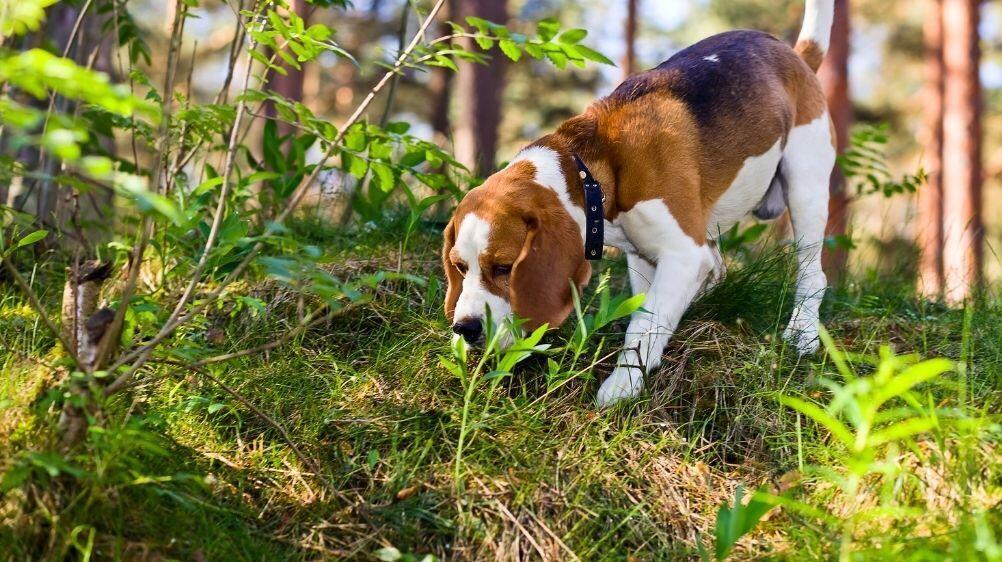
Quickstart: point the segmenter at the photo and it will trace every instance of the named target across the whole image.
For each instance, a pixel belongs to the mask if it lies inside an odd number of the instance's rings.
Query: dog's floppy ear
[[[451,219],[443,233],[443,246],[442,255],[443,267],[446,274],[447,282],[447,286],[445,304],[445,313],[448,320],[453,323],[453,314],[462,289],[463,277],[452,262],[449,256],[452,249],[455,243],[455,219]]]
[[[538,213],[532,212],[526,217],[527,234],[520,254],[513,265],[510,287],[510,300],[514,313],[529,320],[527,327],[532,330],[545,322],[554,327],[561,325],[573,308],[573,297],[570,286],[572,280],[580,290],[587,282],[591,273],[591,266],[584,258],[584,252],[576,224],[568,217],[550,215],[543,221]]]

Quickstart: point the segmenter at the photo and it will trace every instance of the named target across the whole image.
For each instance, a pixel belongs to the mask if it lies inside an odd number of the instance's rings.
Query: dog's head
[[[514,314],[527,320],[526,328],[533,329],[544,323],[554,327],[563,323],[573,307],[572,281],[580,289],[588,280],[592,269],[585,259],[581,231],[553,190],[537,182],[532,162],[519,161],[492,176],[482,185],[469,192],[459,205],[445,231],[442,257],[448,283],[445,310],[455,332],[474,344],[483,334],[487,311],[496,327]]]

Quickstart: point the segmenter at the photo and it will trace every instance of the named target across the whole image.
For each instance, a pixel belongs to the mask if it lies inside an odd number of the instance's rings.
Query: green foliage
[[[847,180],[855,186],[856,194],[862,196],[879,193],[886,197],[915,192],[926,180],[926,173],[920,168],[916,174],[905,174],[898,178],[893,177],[887,165],[886,147],[889,140],[888,124],[875,125],[864,124],[856,126],[852,131],[847,149],[837,157],[837,164],[841,169]]]
[[[260,19],[255,11],[243,10],[242,15],[251,21],[259,21],[258,25],[250,28],[249,34],[258,45],[258,49],[249,49],[248,54],[268,69],[282,75],[288,74],[283,65],[276,64],[272,61],[277,56],[287,65],[298,70],[302,69],[301,63],[313,60],[325,52],[329,52],[357,63],[351,55],[331,39],[335,32],[323,24],[316,24],[306,27],[304,20],[292,10],[278,11],[268,8]]]
[[[33,31],[38,29],[44,19],[44,9],[59,0],[19,0],[17,1],[4,1],[0,6],[0,39],[15,35],[22,35],[29,30]]]
[[[830,451],[841,449],[845,454],[835,453],[839,461],[838,466],[814,466],[810,472],[839,491],[835,506],[786,500],[767,493],[757,494],[758,499],[785,506],[838,529],[839,560],[852,560],[855,553],[866,550],[868,537],[867,523],[880,520],[892,525],[902,524],[921,512],[921,507],[911,507],[908,494],[915,485],[902,462],[902,457],[910,453],[918,455],[922,463],[937,467],[939,471],[949,471],[949,459],[938,454],[926,455],[924,444],[933,439],[941,443],[959,438],[977,440],[997,438],[999,427],[987,419],[968,412],[963,403],[953,409],[936,406],[931,393],[919,389],[951,372],[963,371],[964,366],[942,358],[920,360],[916,354],[898,355],[882,345],[878,357],[846,353],[839,349],[829,333],[822,331],[822,339],[842,381],[825,378],[818,379],[830,391],[831,399],[825,407],[795,396],[781,394],[778,401],[825,429],[833,439]],[[854,362],[872,365],[872,375],[859,375],[850,364]],[[998,550],[993,538],[976,548],[984,555]],[[980,514],[966,514],[961,527]],[[921,499],[926,493],[921,484],[916,492]],[[961,504],[956,506],[962,514],[969,508]],[[865,501],[867,495],[875,500]]]
[[[715,530],[715,554],[717,560],[724,560],[731,552],[739,539],[751,531],[759,521],[773,506],[769,503],[753,497],[747,504],[743,503],[744,489],[740,484],[736,489],[733,504],[724,504],[720,506],[717,514]]]

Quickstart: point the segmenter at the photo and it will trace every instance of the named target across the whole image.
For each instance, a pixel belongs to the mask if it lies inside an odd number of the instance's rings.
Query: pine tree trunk
[[[969,297],[974,286],[980,281],[983,231],[980,218],[981,208],[981,149],[979,60],[980,56],[978,30],[978,0],[943,0],[943,58],[944,62],[943,161],[942,175],[943,195],[943,250],[944,292],[947,302],[959,304]]]
[[[452,137],[450,112],[452,97],[452,90],[455,72],[445,67],[436,67],[432,70],[431,78],[429,82],[429,92],[432,98],[432,104],[430,118],[430,123],[435,134],[435,142],[444,146]],[[440,22],[437,24],[441,35],[445,35],[451,33],[451,28],[447,22],[458,16],[458,0],[448,0],[439,13]]]
[[[491,58],[486,65],[463,63],[457,78],[457,97],[460,103],[459,116],[455,133],[456,153],[458,160],[479,175],[488,175],[494,171],[505,82],[506,57],[496,48],[490,52]],[[471,14],[501,24],[507,24],[507,0],[460,0],[459,22]]]
[[[839,154],[843,153],[848,144],[849,128],[852,117],[852,109],[849,94],[848,71],[848,60],[850,48],[849,0],[836,0],[830,45],[824,61],[819,70],[819,78],[826,94],[830,114],[833,121],[836,137],[836,147]],[[835,167],[830,178],[829,215],[826,231],[827,236],[837,236],[846,234],[848,222],[848,202],[845,179],[839,167]],[[842,247],[836,247],[825,253],[824,262],[829,281],[835,283],[844,275],[848,252]]]
[[[623,72],[623,79],[627,78],[636,72],[636,54],[635,49],[639,0],[627,0],[627,17],[626,17],[624,38],[625,46],[625,52],[622,64]]]
[[[942,0],[927,0],[923,31],[925,48],[925,90],[923,94],[923,108],[925,113],[924,150],[924,166],[927,176],[926,185],[919,187],[918,202],[917,241],[920,252],[919,275],[919,290],[929,298],[939,297],[943,290],[943,195],[942,172],[943,130],[943,96],[944,82]]]

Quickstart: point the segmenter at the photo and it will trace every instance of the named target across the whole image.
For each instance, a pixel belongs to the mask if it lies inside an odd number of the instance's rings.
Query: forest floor
[[[428,553],[445,560],[660,560],[698,557],[700,541],[711,551],[718,509],[741,486],[782,492],[801,486],[804,500],[826,508],[836,493],[806,469],[808,465],[839,466],[842,453],[825,430],[777,402],[779,392],[828,403],[826,380],[839,378],[828,354],[800,358],[777,337],[791,308],[791,252],[775,245],[732,253],[727,279],[690,309],[641,399],[606,411],[592,405],[599,382],[610,372],[610,361],[554,385],[547,360],[536,356],[520,364],[512,377],[461,380],[441,363],[452,356],[448,326],[443,316],[439,236],[431,225],[418,230],[401,256],[400,222],[337,233],[317,228],[308,233],[329,252],[329,268],[342,279],[387,269],[427,278],[426,285],[397,280],[381,285],[373,301],[274,350],[215,366],[209,373],[281,425],[315,467],[303,462],[279,431],[207,376],[158,362],[136,388],[105,406],[106,416],[79,455],[64,459],[52,453],[53,386],[63,377],[51,339],[13,286],[0,283],[0,470],[33,463],[49,473],[0,493],[0,559],[307,560],[328,558],[421,560]],[[931,304],[915,295],[908,266],[862,274],[828,291],[822,320],[841,349],[874,356],[887,343],[897,352],[966,361],[967,371],[947,374],[919,397],[997,421],[1002,389],[1002,310],[998,290],[964,310]],[[991,438],[958,444],[938,440],[953,456],[976,466],[962,479],[951,471],[938,474],[939,488],[916,487],[920,512],[904,514],[894,525],[861,526],[854,532],[865,558],[992,558],[977,542],[1001,539],[998,484],[1002,460]],[[296,323],[296,298],[268,283],[248,290],[269,303],[265,313],[220,311],[182,335],[222,353],[273,341]],[[791,510],[777,509],[737,545],[738,558],[832,559],[841,539],[837,528]],[[58,310],[61,266],[40,261],[32,280],[54,312]],[[594,338],[594,354],[613,353],[624,325],[620,320]],[[626,291],[625,263],[608,259],[613,295]],[[558,349],[573,331],[567,327],[544,338]],[[911,471],[925,486],[933,476],[920,464]],[[856,361],[857,373],[872,373],[872,366]],[[959,504],[981,515],[969,520]],[[919,459],[928,442],[913,448]]]

